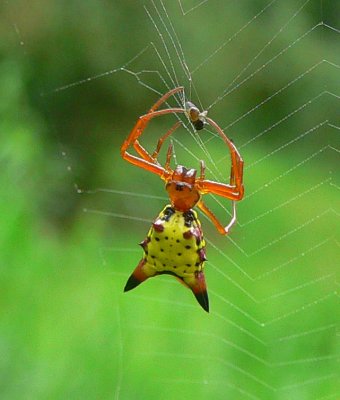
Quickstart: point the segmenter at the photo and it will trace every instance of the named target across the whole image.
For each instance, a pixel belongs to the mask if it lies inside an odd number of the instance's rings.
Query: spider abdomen
[[[205,243],[197,214],[193,209],[185,212],[179,211],[168,205],[162,211],[158,216],[148,232],[147,237],[141,244],[145,254],[126,284],[125,291],[132,289],[148,278],[156,275],[165,274],[173,275],[192,290],[198,301],[205,310],[208,311],[208,299],[203,271],[206,258],[205,253]]]
[[[158,273],[162,273],[171,272],[180,278],[193,274],[197,271],[202,271],[204,266],[204,261],[200,257],[201,251],[205,246],[200,224],[194,211],[183,212],[174,210],[170,218],[166,218],[163,210],[151,227],[147,236],[147,244],[144,249],[146,262]]]

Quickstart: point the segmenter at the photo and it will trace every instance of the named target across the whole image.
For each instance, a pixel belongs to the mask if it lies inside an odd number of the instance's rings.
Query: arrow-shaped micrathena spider
[[[124,291],[128,291],[134,288],[147,279],[160,274],[169,274],[175,276],[186,286],[191,289],[197,300],[205,311],[209,311],[209,303],[203,268],[206,260],[205,245],[201,225],[196,212],[192,207],[197,206],[202,212],[208,216],[221,234],[228,234],[231,227],[236,222],[236,212],[235,201],[241,200],[244,192],[243,185],[243,161],[236,147],[224,133],[217,123],[207,116],[207,112],[200,112],[198,108],[190,102],[186,102],[184,108],[159,108],[169,97],[181,91],[185,91],[183,87],[178,87],[171,90],[160,98],[151,108],[148,113],[140,117],[128,137],[123,143],[121,149],[122,157],[134,165],[158,175],[163,180],[170,199],[170,204],[165,206],[152,225],[145,240],[141,242],[144,253],[141,260],[127,281]],[[164,167],[158,161],[158,155],[163,143],[180,125],[180,121],[173,125],[158,141],[156,149],[152,155],[139,143],[139,139],[151,119],[167,114],[178,114],[185,113],[197,131],[202,129],[207,125],[211,125],[228,147],[231,157],[231,170],[229,183],[221,183],[205,179],[205,166],[204,161],[200,160],[200,176],[196,177],[196,170],[177,165],[174,171],[170,167],[170,162],[172,155],[172,143],[168,149]],[[231,219],[227,226],[222,225],[213,213],[204,203],[201,197],[208,192],[232,200],[233,210]],[[137,156],[130,154],[127,150],[131,146],[136,150]]]

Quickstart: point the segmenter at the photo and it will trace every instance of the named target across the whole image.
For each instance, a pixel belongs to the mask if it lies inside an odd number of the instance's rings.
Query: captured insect
[[[182,86],[171,90],[160,98],[151,108],[148,113],[140,117],[128,137],[123,143],[121,149],[121,156],[134,165],[158,175],[165,183],[165,188],[169,196],[170,204],[165,206],[151,226],[146,238],[140,243],[144,252],[143,257],[129,278],[124,288],[125,292],[134,288],[147,279],[162,274],[169,274],[175,276],[179,281],[192,290],[198,302],[205,311],[209,312],[209,303],[204,272],[204,263],[206,259],[205,243],[200,222],[196,212],[193,207],[197,206],[212,221],[219,233],[226,235],[236,220],[236,207],[235,202],[242,199],[244,193],[243,182],[243,161],[237,149],[233,143],[224,133],[217,123],[208,117],[206,112],[201,112],[192,102],[186,102],[184,108],[159,108],[169,97],[185,89]],[[164,167],[158,161],[158,155],[165,140],[181,125],[180,121],[176,122],[164,135],[159,138],[156,149],[151,156],[139,142],[139,139],[151,119],[167,114],[185,113],[196,130],[201,130],[206,125],[210,125],[219,135],[228,147],[231,157],[231,169],[229,183],[221,183],[205,179],[205,162],[200,160],[200,176],[196,177],[197,171],[178,164],[174,171],[170,166],[173,150],[173,144],[169,144]],[[208,192],[232,200],[232,214],[230,222],[225,227],[204,203],[201,197]],[[132,155],[127,151],[131,145],[139,156]]]

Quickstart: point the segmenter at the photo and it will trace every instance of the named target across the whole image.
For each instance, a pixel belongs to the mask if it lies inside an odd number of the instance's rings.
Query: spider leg
[[[205,164],[203,160],[200,160],[200,180],[202,180],[202,182],[205,178]]]
[[[174,130],[177,129],[179,123],[176,123],[173,128],[170,129],[164,136],[160,138],[158,143],[157,148],[152,156],[148,153],[144,147],[140,145],[139,141],[137,139],[133,142],[133,146],[138,154],[146,160],[150,162],[154,162],[154,159],[157,158],[159,152],[164,140],[170,135],[171,135]],[[151,107],[149,111],[146,115],[154,113],[160,106],[162,104],[171,96],[180,91],[184,91],[184,87],[178,87],[171,90],[165,94]],[[144,126],[140,128],[142,130],[138,136],[139,136],[145,128],[148,121],[147,119]]]
[[[152,157],[140,144],[138,140],[150,120],[156,117],[167,114],[185,113],[185,110],[181,108],[169,108],[151,112],[140,117],[126,140],[123,143],[121,147],[121,155],[124,159],[137,166],[141,168],[145,169],[158,175],[165,180],[169,177],[169,173],[173,171],[167,171],[156,162]],[[127,149],[131,146],[133,146],[140,157],[135,156],[129,153],[128,153]]]
[[[228,145],[231,156],[231,169],[230,173],[229,184],[220,183],[208,180],[205,179],[205,166],[203,161],[201,161],[201,173],[200,178],[195,182],[201,194],[212,193],[232,200],[232,216],[230,222],[224,227],[213,213],[205,204],[201,199],[197,204],[197,205],[210,219],[221,234],[228,234],[230,229],[236,223],[236,201],[242,199],[244,193],[243,182],[243,160],[233,142],[227,137],[219,126],[210,118],[206,117],[206,121],[213,127],[214,127],[224,142]]]
[[[150,155],[146,149],[140,144],[138,140],[136,140],[133,144],[133,146],[136,151],[143,159],[149,161],[147,162],[153,163],[156,161],[154,157]],[[157,163],[158,165],[158,162]]]
[[[155,150],[152,155],[153,159],[157,159],[158,155],[165,140],[181,125],[181,121],[177,121],[162,137],[158,140],[157,146]]]
[[[186,111],[181,108],[171,108],[160,110],[157,109],[172,95],[185,89],[182,87],[178,87],[171,90],[162,96],[150,109],[147,114],[140,117],[126,140],[124,142],[121,149],[121,152],[125,151],[129,146],[137,142],[136,146],[136,150],[142,157],[146,152],[138,142],[138,137],[142,134],[148,123],[152,118],[162,115],[172,113],[185,113]],[[149,158],[147,154],[146,159]]]
[[[238,191],[236,186],[232,184],[226,184],[208,180],[202,180],[204,181],[197,182],[197,186],[201,194],[206,194],[211,193],[227,198],[231,200],[235,200],[237,201],[242,199],[244,191],[242,185],[240,191]]]
[[[202,194],[212,193],[220,196],[225,197],[234,201],[237,200],[241,200],[243,196],[243,190],[242,179],[241,181],[241,185],[239,186],[240,190],[239,191],[237,185],[235,185],[235,179],[234,168],[233,164],[231,168],[230,179],[230,183],[228,184],[221,183],[208,180],[205,180],[205,164],[202,159],[200,162],[201,167],[200,178],[196,182],[197,186],[199,190]],[[243,160],[242,165],[243,167]]]
[[[162,104],[171,96],[176,93],[182,91],[184,91],[184,87],[178,87],[171,90],[162,96],[150,109],[148,113],[151,113],[157,110],[160,106]]]
[[[201,199],[197,204],[197,205],[202,212],[212,221],[216,228],[219,232],[220,233],[224,235],[228,234],[231,227],[235,224],[236,220],[236,202],[232,200],[232,217],[229,223],[229,224],[224,227],[217,218],[214,214],[206,205]]]
[[[123,158],[127,161],[134,165],[153,173],[165,179],[167,179],[168,175],[163,167],[155,163],[151,162],[148,161],[142,158],[132,155],[128,152],[124,152]]]
[[[244,192],[243,183],[243,160],[240,154],[235,146],[231,140],[224,134],[223,130],[219,127],[217,123],[210,118],[206,117],[206,121],[213,127],[214,127],[223,140],[228,146],[230,151],[231,157],[231,162],[230,185],[224,185],[224,190],[221,186],[221,184],[212,185],[213,182],[207,182],[206,188],[208,192],[212,192],[219,195],[230,198],[233,200],[241,200],[243,196]]]
[[[170,171],[171,171],[170,164],[171,159],[173,152],[173,145],[174,144],[170,143],[168,148],[166,157],[165,170]]]

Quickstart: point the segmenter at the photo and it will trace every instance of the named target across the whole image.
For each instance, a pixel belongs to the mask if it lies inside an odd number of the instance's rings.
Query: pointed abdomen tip
[[[129,278],[124,288],[124,292],[130,291],[131,290],[138,286],[141,282],[140,280],[139,280],[132,274]]]
[[[209,301],[207,291],[201,291],[203,292],[195,293],[194,294],[198,302],[201,306],[206,312],[209,312]]]

